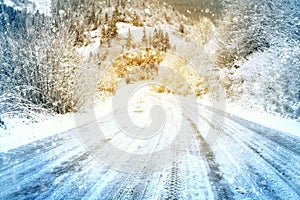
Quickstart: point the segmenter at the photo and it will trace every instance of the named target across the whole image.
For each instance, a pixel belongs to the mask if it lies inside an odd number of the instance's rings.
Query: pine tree
[[[105,42],[106,44],[107,37],[107,33],[105,27],[106,26],[102,26],[101,33],[100,42],[100,44],[102,47]]]
[[[136,12],[137,11],[134,11],[133,16],[133,25],[136,26],[142,26],[142,23],[140,17]]]
[[[121,0],[121,6],[124,10],[126,6],[126,4],[124,2],[124,0]]]
[[[152,44],[153,48],[157,48],[158,46],[158,33],[156,27],[153,33],[153,36],[151,42],[152,40]]]
[[[185,32],[184,27],[183,23],[182,25],[181,23],[179,27],[179,32],[183,34]]]
[[[120,12],[119,14],[118,6],[115,6],[115,8],[112,14],[112,20],[117,23],[118,21],[119,23],[119,18]]]
[[[161,43],[164,38],[164,34],[162,29],[160,27],[158,33],[158,38]]]
[[[165,33],[164,42],[164,51],[166,51],[170,49],[171,48],[170,45],[170,41],[168,32]]]
[[[148,40],[148,45],[147,43],[148,47],[150,47],[151,49],[152,43],[152,37],[150,33]]]
[[[80,46],[84,44],[84,30],[83,26],[79,23],[77,22],[75,26],[76,27],[75,32],[75,45],[79,45]]]
[[[141,42],[143,46],[147,46],[148,41],[147,40],[147,36],[146,29],[147,28],[143,27],[143,36]]]
[[[109,23],[108,22],[108,13],[105,13],[105,24]]]
[[[165,40],[163,31],[160,27],[158,32],[157,39],[158,41],[157,48],[158,49],[162,51],[164,51],[164,46]]]
[[[112,18],[108,25],[108,36],[111,38],[113,38],[118,35],[116,23],[116,21],[114,21],[114,18]]]
[[[128,35],[126,40],[126,44],[125,45],[128,50],[130,50],[132,46],[132,37],[130,28],[128,28]]]

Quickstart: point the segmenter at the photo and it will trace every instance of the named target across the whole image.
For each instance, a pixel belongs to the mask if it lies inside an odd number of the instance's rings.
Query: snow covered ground
[[[6,152],[12,149],[46,138],[59,133],[62,133],[91,122],[95,120],[94,118],[91,118],[91,114],[94,113],[96,114],[96,119],[100,118],[106,115],[110,112],[111,107],[110,102],[105,102],[99,106],[89,110],[84,113],[70,113],[63,115],[57,115],[50,117],[46,120],[36,123],[24,124],[23,120],[18,118],[7,118],[3,119],[7,127],[7,130],[0,130],[0,152]],[[81,121],[75,121],[75,117],[81,119]],[[95,112],[95,110],[101,110],[101,112]]]
[[[145,86],[129,99],[129,107],[113,107],[111,98],[86,112],[62,115],[58,115],[39,123],[27,125],[19,124],[17,120],[5,121],[8,126],[8,130],[1,130],[0,139],[0,157],[1,161],[0,170],[0,198],[7,199],[33,198],[42,199],[49,198],[78,199],[299,199],[300,195],[300,161],[299,157],[300,153],[300,123],[267,114],[250,111],[231,104],[225,104],[225,109],[221,110],[215,108],[209,100],[155,93]],[[149,138],[141,138],[136,135],[123,132],[138,127],[145,129],[151,124],[150,109],[155,104],[160,105],[166,113],[166,122],[163,130]],[[117,123],[118,118],[112,113],[113,109],[120,116],[127,116],[127,110],[133,123],[129,123],[126,128]],[[99,43],[95,43],[80,50],[87,56],[89,51],[97,51]],[[136,36],[142,34],[142,29],[131,27]],[[118,28],[124,31],[119,33],[125,35],[128,27]],[[101,130],[104,135],[95,134],[95,130]],[[182,130],[183,136],[178,137],[178,130]],[[166,59],[164,64],[169,65]]]
[[[40,10],[38,11],[47,15],[50,15],[51,7],[51,0],[28,0],[31,2],[35,5],[35,10]]]
[[[129,107],[114,107],[110,99],[85,112],[62,115],[57,115],[40,123],[25,125],[16,119],[3,119],[9,130],[0,130],[0,199],[156,199],[300,199],[300,189],[300,123],[263,113],[255,112],[227,103],[224,110],[216,109],[207,99],[196,99],[168,94],[158,94],[145,87],[129,100]],[[144,130],[152,121],[149,115],[151,107],[156,104],[160,105],[166,113],[166,122],[162,131],[150,137],[140,137],[125,131],[138,127]],[[188,42],[182,39],[180,35],[174,33],[172,27],[161,25],[163,29],[168,31],[171,39],[185,55],[194,56],[181,46],[188,46]],[[143,32],[142,28],[123,23],[118,23],[119,35],[125,37],[130,27],[136,41],[141,39]],[[98,37],[94,43],[79,50],[84,57],[88,58],[90,52],[96,52],[100,45]],[[113,109],[121,116],[127,116],[127,108],[132,122],[123,127],[117,123],[118,117],[112,113]],[[35,1],[37,9],[50,5],[49,1]],[[154,27],[146,27],[147,33],[153,32]],[[104,135],[97,135],[94,131],[100,129]],[[14,4],[9,0],[5,0],[5,4]],[[181,137],[177,137],[180,131],[185,134]],[[47,9],[41,12],[48,13]]]
[[[225,112],[231,115],[237,116],[244,119],[261,125],[269,128],[272,129],[276,130],[300,137],[300,122],[296,120],[288,119],[283,118],[279,116],[275,116],[271,114],[264,112],[255,111],[246,109],[240,106],[233,103],[228,103],[228,101],[225,105]],[[202,105],[211,105],[211,102],[207,100],[199,99],[198,102]]]
[[[184,97],[180,100],[182,108],[182,122],[186,125],[184,130],[195,137],[186,148],[175,147],[172,151],[176,159],[170,162],[160,169],[152,170],[146,166],[150,163],[158,165],[167,155],[163,153],[154,159],[144,151],[157,151],[166,147],[176,133],[176,129],[168,127],[153,145],[153,141],[135,139],[123,133],[117,126],[108,103],[91,113],[100,113],[97,117],[90,113],[81,114],[74,122],[74,116],[58,116],[48,121],[20,129],[10,130],[11,135],[1,136],[1,151],[0,156],[2,164],[0,168],[1,175],[0,179],[1,189],[0,196],[5,199],[24,198],[70,198],[99,199],[160,199],[164,198],[189,199],[286,199],[299,199],[300,176],[299,171],[300,162],[299,153],[300,136],[288,134],[288,128],[282,132],[271,129],[263,125],[251,122],[252,118],[243,118],[234,114],[233,108],[230,114],[219,111],[203,102],[198,104],[200,112],[199,118],[195,118],[195,113],[191,98]],[[97,154],[87,148],[79,132],[93,130],[94,127],[100,127],[105,134],[105,138],[99,140],[92,138],[93,143],[100,143],[95,151],[100,152],[107,152],[113,146],[123,148],[123,151],[134,152],[134,155],[145,155],[144,161],[130,162],[131,156],[125,159],[111,151],[110,156],[116,163],[99,162]],[[148,117],[137,117],[144,115],[149,106],[143,104],[150,100],[150,103],[163,100],[167,112],[172,112],[172,106],[177,107],[170,99],[170,95],[159,95],[150,91],[140,91],[139,95],[133,98],[133,103],[130,108],[134,120],[148,121]],[[202,129],[216,129],[221,130],[216,142],[212,145],[206,142],[208,135],[204,136]],[[126,164],[142,171],[124,172],[119,168],[118,162]],[[269,117],[265,121],[272,121]],[[286,127],[287,123],[281,125]]]
[[[97,114],[96,118],[98,119],[109,114],[112,110],[111,100],[108,100],[97,107],[83,113],[71,113],[63,115],[56,115],[42,122],[30,124],[24,124],[22,119],[16,118],[7,118],[4,120],[9,130],[1,130],[0,139],[0,151],[5,152],[9,150],[50,136],[68,131],[82,125],[87,124],[95,119],[88,117],[93,113]],[[266,113],[263,113],[247,110],[239,106],[226,103],[224,112],[228,115],[232,115],[268,128],[292,135],[300,137],[300,123],[294,120],[286,119]],[[212,106],[210,100],[198,99],[199,106]],[[82,118],[81,124],[79,124],[73,119],[77,117]],[[101,112],[95,112],[95,110],[101,110]]]

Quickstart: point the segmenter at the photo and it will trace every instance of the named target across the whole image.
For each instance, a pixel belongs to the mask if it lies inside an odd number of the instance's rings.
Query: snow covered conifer
[[[126,41],[125,47],[129,50],[131,49],[132,45],[132,37],[130,28],[128,28],[128,35]]]
[[[107,35],[106,31],[105,26],[102,26],[101,32],[100,43],[102,47],[103,45],[106,41]]]
[[[116,22],[113,17],[112,18],[108,25],[108,36],[111,38],[115,37],[115,35],[116,37],[118,33],[117,30]]]
[[[108,13],[105,13],[105,24],[109,23],[108,22]]]
[[[147,46],[151,48],[152,44],[152,38],[151,33],[148,38],[148,41]]]
[[[158,40],[158,32],[156,28],[155,27],[153,34],[152,40],[151,43],[152,41],[152,46],[155,48],[159,47],[158,46],[159,41]]]
[[[163,40],[163,45],[162,43],[163,47],[163,51],[168,51],[166,50],[170,49],[170,41],[168,32],[166,32]]]
[[[184,29],[184,25],[182,24],[180,24],[179,28],[179,32],[183,34],[185,32]]]
[[[136,26],[141,26],[144,24],[142,24],[140,16],[136,13],[136,10],[133,14],[132,19],[133,17],[133,25]]]
[[[143,46],[147,46],[148,40],[146,32],[146,28],[144,26],[143,29],[143,36],[141,41]]]

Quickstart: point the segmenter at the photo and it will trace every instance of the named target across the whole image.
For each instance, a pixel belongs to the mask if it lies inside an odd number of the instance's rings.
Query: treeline
[[[53,0],[52,3],[52,16],[54,16],[55,26],[58,27],[62,24],[68,27],[68,33],[74,36],[73,39],[73,44],[76,46],[88,45],[91,41],[90,35],[90,31],[93,31],[101,27],[102,33],[102,43],[110,43],[113,38],[117,36],[117,30],[116,23],[121,22],[129,23],[138,26],[143,26],[141,18],[136,11],[129,11],[129,7],[133,5],[125,0],[110,1],[112,0],[107,1],[81,0]]]
[[[30,118],[40,112],[64,113],[75,111],[83,105],[84,101],[81,96],[76,95],[78,77],[85,77],[78,74],[78,69],[82,64],[82,60],[77,51],[78,47],[90,44],[92,40],[90,33],[98,28],[101,33],[101,44],[110,46],[111,43],[118,35],[116,24],[119,22],[123,22],[138,26],[144,26],[143,16],[139,12],[139,8],[145,7],[144,2],[134,1],[129,3],[125,0],[107,1],[81,0],[53,0],[51,3],[51,15],[48,16],[38,11],[32,12],[27,12],[26,9],[22,10],[18,10],[0,3],[0,123],[2,115],[16,115]],[[156,29],[153,34],[148,36],[144,28],[144,35],[142,40],[139,44],[135,44],[131,36],[124,40],[124,48],[145,47],[149,47],[157,49],[161,51],[166,51],[171,48],[170,41],[168,33],[164,33],[161,29]],[[98,52],[107,51],[105,47]],[[78,90],[85,91],[83,88]],[[99,54],[98,57],[104,56]]]
[[[229,99],[239,102],[245,107],[263,110],[286,117],[299,119],[300,113],[300,72],[299,63],[300,55],[299,46],[300,42],[299,25],[299,1],[295,0],[259,1],[238,0],[233,2],[226,1],[222,1],[227,11],[225,16],[219,23],[217,34],[220,47],[217,53],[216,65],[220,71],[223,77],[223,84]]]
[[[253,53],[266,50],[272,46],[282,45],[281,42],[300,41],[299,26],[298,22],[299,12],[297,12],[297,8],[299,8],[299,2],[296,0],[279,0],[272,2],[263,1],[255,0],[257,1],[239,0],[232,2],[224,0],[222,2],[226,12],[223,18],[219,20],[219,27],[217,33],[219,44],[221,47],[218,53],[217,62],[217,67],[235,67],[234,62],[245,58]]]
[[[147,48],[152,48],[157,49],[157,50],[166,52],[166,51],[171,49],[175,50],[176,46],[171,47],[170,39],[169,36],[168,32],[165,32],[165,34],[161,28],[158,28],[160,29],[155,28],[153,33],[148,36],[146,32],[146,28],[144,26],[143,31],[143,35],[141,40],[139,44],[136,44],[133,39],[130,28],[129,27],[127,37],[126,39],[125,48],[129,50],[132,48],[134,49],[138,47]]]
[[[76,102],[72,92],[75,74],[75,70],[79,64],[78,56],[74,48],[70,42],[70,37],[63,26],[57,27],[53,24],[52,18],[39,12],[31,13],[24,11],[16,10],[1,3],[0,8],[0,98],[0,115],[16,115],[26,117],[31,117],[40,112],[46,112],[65,113],[71,111],[75,108]]]

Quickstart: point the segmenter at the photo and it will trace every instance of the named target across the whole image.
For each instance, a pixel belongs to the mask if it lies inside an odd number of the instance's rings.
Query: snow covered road
[[[96,161],[94,154],[85,148],[77,131],[86,130],[95,125],[106,127],[105,131],[109,137],[101,142],[98,147],[100,152],[108,143],[118,144],[122,139],[122,133],[111,126],[112,120],[110,115],[71,130],[56,134],[22,146],[0,153],[0,199],[300,199],[300,138],[296,136],[274,130],[213,108],[209,106],[199,104],[200,116],[196,121],[192,114],[190,103],[187,99],[182,108],[184,112],[182,119],[187,125],[186,130],[193,134],[195,137],[188,149],[174,148],[174,155],[182,154],[162,169],[150,171],[143,168],[138,172],[130,173],[123,172]],[[220,130],[216,143],[210,144],[202,133],[207,127]],[[165,142],[160,139],[156,141],[158,146]],[[128,144],[128,148],[132,145],[137,144]]]

